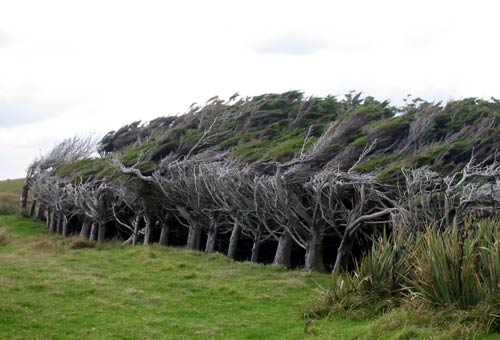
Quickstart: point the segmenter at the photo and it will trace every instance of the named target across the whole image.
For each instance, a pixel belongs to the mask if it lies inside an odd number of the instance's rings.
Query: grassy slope
[[[70,240],[46,234],[41,224],[14,216],[1,216],[0,225],[8,234],[8,244],[0,247],[0,339],[239,339],[302,339],[306,336],[300,310],[315,293],[315,288],[328,283],[328,276],[297,271],[289,272],[275,267],[233,262],[221,255],[206,255],[180,249],[154,246],[147,248],[110,245],[97,249],[70,249]],[[313,329],[320,338],[350,338],[362,332],[369,322],[363,321],[338,320],[334,322],[323,321]]]
[[[14,207],[18,206],[19,199],[23,183],[24,185],[24,179],[16,179],[14,180],[10,180],[0,181],[0,206],[6,205]]]
[[[74,240],[47,234],[42,224],[13,215],[0,217],[0,339],[309,339],[448,339],[451,331],[432,327],[428,319],[419,319],[419,315],[396,310],[379,319],[357,321],[345,318],[334,317],[308,323],[308,333],[301,314],[310,299],[316,295],[316,288],[328,285],[329,275],[313,274],[302,271],[287,271],[276,267],[234,262],[219,254],[208,255],[177,248],[153,246],[145,248],[107,244],[102,247],[81,249],[72,249]],[[499,335],[490,335],[481,339],[500,339]],[[7,234],[7,243],[2,245],[2,235]]]

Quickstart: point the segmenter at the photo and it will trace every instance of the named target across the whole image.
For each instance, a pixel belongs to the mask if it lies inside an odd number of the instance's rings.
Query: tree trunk
[[[346,270],[348,265],[351,252],[351,250],[353,242],[348,237],[344,237],[344,238],[338,248],[337,251],[336,259],[333,271],[333,274],[338,274]]]
[[[284,231],[282,235],[280,236],[273,264],[285,267],[290,267],[291,261],[291,255],[293,243],[293,240],[291,236],[288,231]]]
[[[35,213],[36,205],[36,200],[32,200],[29,210],[28,214],[30,217],[34,217]]]
[[[103,243],[105,241],[106,225],[105,223],[100,223],[98,227],[98,238],[97,242],[99,243]]]
[[[85,238],[87,238],[88,237],[91,225],[92,224],[90,220],[85,219],[80,232],[80,237]]]
[[[151,230],[152,225],[151,220],[152,219],[148,216],[146,215],[144,216],[145,228],[143,244],[144,246],[148,246],[150,244]]]
[[[62,234],[63,230],[63,217],[61,213],[58,213],[57,216],[57,232],[58,234]]]
[[[207,240],[205,248],[205,252],[208,253],[213,253],[215,250],[215,245],[217,237],[218,230],[218,226],[217,225],[213,225],[209,228],[207,236]]]
[[[160,245],[164,246],[168,245],[169,241],[169,236],[170,230],[169,226],[165,223],[162,223],[161,226],[161,232],[159,242]]]
[[[261,243],[259,239],[258,239],[254,241],[252,249],[251,258],[251,262],[256,263],[258,262],[258,260],[260,248]]]
[[[89,239],[90,241],[94,241],[96,240],[97,232],[97,224],[94,222],[92,222],[90,235]]]
[[[201,226],[196,222],[190,221],[191,223],[189,229],[188,239],[187,244],[187,248],[193,250],[199,250],[200,248],[201,236]]]
[[[38,207],[36,215],[36,219],[42,221],[44,219],[45,207],[43,204],[39,204]]]
[[[316,229],[318,228],[313,228],[311,236],[307,243],[306,247],[305,262],[305,269],[310,270],[325,271],[323,260],[322,248],[323,238],[323,232],[322,228]]]
[[[50,223],[49,230],[52,232],[56,232],[57,216],[56,212],[57,211],[53,210],[50,215]]]
[[[230,241],[227,256],[233,259],[235,259],[238,243],[241,231],[241,227],[237,219],[234,219],[233,228],[230,238]]]
[[[62,221],[63,221],[62,224],[62,235],[66,237],[68,236],[68,222],[69,222],[65,216],[63,214]]]
[[[29,186],[28,181],[26,181],[23,186],[22,192],[20,200],[20,207],[24,210],[27,206],[29,191]]]
[[[47,229],[50,230],[50,222],[51,212],[48,208],[47,210],[46,225]]]
[[[446,192],[445,195],[444,201],[445,205],[444,207],[445,223],[446,223],[445,227],[447,227],[451,225],[451,212],[450,193]]]
[[[137,243],[137,239],[139,230],[139,226],[141,219],[140,215],[137,215],[135,220],[133,224],[134,228],[133,233],[132,244],[134,247]]]

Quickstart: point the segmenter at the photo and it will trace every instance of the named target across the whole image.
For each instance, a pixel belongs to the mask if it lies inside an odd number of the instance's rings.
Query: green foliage
[[[412,160],[415,168],[425,166],[430,166],[434,164],[439,155],[446,151],[446,145],[438,145],[431,147],[428,151],[424,152],[423,152],[415,156]]]
[[[369,136],[363,135],[362,135],[358,137],[350,144],[356,146],[363,147],[369,144],[368,137]]]
[[[150,172],[156,169],[157,168],[157,164],[151,161],[146,161],[148,162],[143,162],[139,163],[134,166],[135,168],[140,170],[144,172]]]
[[[379,170],[386,170],[388,166],[388,164],[389,164],[402,157],[395,155],[385,155],[387,156],[382,156],[367,160],[367,161],[363,162],[356,167],[356,171],[357,170],[361,172],[369,172]]]
[[[376,316],[396,306],[404,286],[407,256],[408,254],[405,250],[406,234],[394,234],[389,237],[385,234],[373,242],[372,248],[357,265],[353,274],[347,274],[333,275],[330,288],[322,291],[318,299],[313,302],[307,312],[309,316],[320,317],[334,313],[347,312],[349,316]]]
[[[377,177],[380,181],[388,183],[395,182],[395,178],[397,180],[399,175],[401,175],[401,169],[406,167],[407,169],[408,165],[403,162],[405,161],[396,161],[386,165],[379,173]]]
[[[406,234],[402,233],[394,233],[389,237],[385,234],[381,237],[374,241],[371,249],[366,256],[362,258],[355,271],[355,276],[361,284],[360,288],[362,291],[377,295],[380,299],[385,297],[399,294],[404,284],[404,277],[402,276],[406,269],[406,264],[408,253],[405,248],[409,241]]]
[[[445,105],[429,103],[424,101],[401,108],[395,108],[387,101],[379,101],[372,97],[353,92],[346,95],[345,99],[338,99],[332,96],[304,98],[300,91],[290,91],[279,94],[266,94],[229,103],[214,99],[201,108],[192,108],[186,115],[159,118],[148,124],[133,123],[105,136],[101,144],[103,152],[119,152],[125,165],[130,166],[137,164],[147,172],[155,168],[150,162],[157,163],[166,156],[172,153],[179,156],[185,155],[205,136],[194,152],[198,153],[211,148],[215,150],[229,150],[238,158],[246,162],[266,160],[288,161],[302,149],[304,136],[310,131],[310,139],[306,149],[322,134],[331,123],[335,123],[335,131],[327,140],[330,145],[324,145],[325,157],[337,157],[351,163],[350,152],[375,142],[371,155],[377,155],[357,167],[360,172],[379,171],[379,180],[395,183],[400,173],[401,166],[413,167],[428,166],[433,170],[446,173],[459,169],[470,157],[472,146],[477,157],[483,159],[500,148],[500,106],[496,100],[489,101],[472,98],[449,102]],[[115,176],[110,168],[94,170],[85,161],[73,165],[73,169],[60,169],[61,174],[72,177]],[[395,117],[395,112],[404,112],[399,116]],[[413,140],[405,140],[413,133]],[[409,142],[401,153],[404,142]]]
[[[229,138],[225,140],[221,143],[219,145],[220,148],[225,149],[233,147],[238,145],[238,144],[252,141],[256,136],[258,132],[253,131],[255,132],[249,132],[241,135],[237,135],[233,137]]]
[[[69,177],[71,180],[76,181],[82,180],[84,181],[90,178],[104,178],[102,177],[113,178],[118,173],[114,167],[109,159],[103,158],[97,158],[95,159],[86,159],[71,163],[64,164],[58,167],[57,172],[59,176],[64,177]]]

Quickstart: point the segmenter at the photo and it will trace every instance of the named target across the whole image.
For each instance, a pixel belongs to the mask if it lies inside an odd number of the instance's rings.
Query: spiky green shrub
[[[408,253],[406,245],[408,235],[401,233],[394,233],[388,237],[385,232],[382,237],[375,239],[370,250],[356,266],[355,271],[351,274],[333,275],[331,285],[328,289],[321,291],[320,297],[312,303],[307,315],[320,316],[341,311],[360,316],[379,314],[398,304],[397,300],[403,291]]]
[[[415,294],[434,304],[445,305],[455,305],[463,309],[476,305],[485,298],[476,264],[477,260],[478,241],[476,236],[463,236],[458,232],[458,228],[454,227],[451,233],[440,231],[434,228],[429,229],[419,236],[415,244],[413,260],[413,270],[408,273],[410,285],[409,290]]]
[[[341,313],[353,318],[361,318],[369,316],[380,315],[391,307],[394,303],[388,295],[384,300],[377,293],[365,289],[365,281],[359,276],[352,276],[348,274],[340,274],[332,276],[332,281],[330,287],[325,289],[321,289],[317,298],[314,299],[306,308],[304,315],[306,319],[323,317],[332,314]]]
[[[371,250],[361,259],[353,273],[333,276],[331,288],[321,293],[320,298],[311,305],[311,315],[322,315],[331,313],[346,312],[350,315],[362,316],[379,314],[401,305],[431,308],[454,311],[446,322],[451,324],[474,325],[474,329],[485,331],[500,329],[500,221],[489,220],[474,223],[470,221],[460,228],[455,225],[447,230],[442,230],[435,226],[429,226],[421,233],[413,236],[403,233],[393,233],[390,237],[384,236],[374,241]]]
[[[361,287],[365,292],[374,292],[378,297],[391,296],[401,291],[404,285],[404,281],[407,263],[406,259],[408,254],[408,249],[407,244],[412,241],[410,235],[401,232],[397,232],[388,237],[386,234],[374,241],[371,250],[362,259],[356,267],[354,277],[358,280]]]

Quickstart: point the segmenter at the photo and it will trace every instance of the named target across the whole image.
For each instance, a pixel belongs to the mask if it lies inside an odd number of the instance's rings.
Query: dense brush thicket
[[[162,244],[185,245],[190,249],[226,253],[229,257],[286,266],[300,265],[308,269],[323,270],[327,267],[337,273],[353,267],[353,258],[358,258],[371,244],[370,239],[384,230],[423,231],[430,222],[443,231],[454,225],[463,233],[468,215],[493,216],[500,198],[500,167],[495,156],[500,142],[500,101],[470,98],[443,104],[408,98],[403,108],[392,107],[389,102],[350,93],[342,99],[334,97],[305,97],[299,91],[248,98],[232,97],[226,102],[214,96],[202,107],[193,105],[185,115],[159,118],[145,124],[135,122],[105,136],[96,147],[101,157],[93,158],[92,140],[76,138],[65,141],[49,153],[34,161],[28,172],[22,203],[26,207],[29,191],[33,197],[29,212],[47,221],[48,229],[66,235],[76,234],[100,242],[110,239],[118,239],[130,244],[158,242]]]

